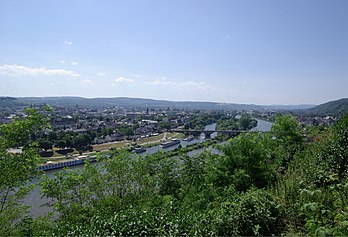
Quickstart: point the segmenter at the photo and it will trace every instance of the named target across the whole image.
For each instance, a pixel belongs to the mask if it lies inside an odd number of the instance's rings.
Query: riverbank
[[[167,157],[174,157],[184,153],[186,153],[190,156],[193,156],[205,150],[206,148],[211,149],[212,152],[215,152],[214,147],[213,149],[215,143],[224,143],[219,138],[215,132],[210,136],[214,139],[207,139],[203,136],[198,137],[191,141],[182,141],[181,144],[166,148],[161,150],[166,152]],[[44,205],[51,200],[41,197],[40,186],[38,186],[22,201],[31,207],[30,210],[31,215],[36,218],[47,213],[52,210],[52,209]],[[266,122],[268,121],[258,120],[258,124],[256,128],[258,131],[265,132],[270,130],[272,123]],[[139,154],[142,156],[155,153],[160,150],[158,144],[154,143],[151,147],[147,148],[146,152]],[[56,169],[54,170],[46,171],[45,173],[50,179],[59,172],[62,172],[62,169]],[[205,129],[210,131],[216,129],[216,124],[210,124],[205,127]],[[69,167],[70,170],[81,169],[85,166],[82,164],[78,165]],[[40,182],[41,177],[32,181],[31,184],[36,184]],[[171,137],[167,134],[164,138],[168,139]],[[145,139],[142,141],[146,141]]]
[[[77,152],[63,156],[52,157],[50,158],[46,158],[46,162],[41,165],[55,169],[63,168],[67,166],[72,166],[82,164],[84,164],[84,160],[88,160],[95,161],[97,154],[109,151],[111,149],[129,148],[134,142],[129,140],[125,141],[101,144],[97,145],[93,145],[93,151],[89,152],[79,153]],[[146,148],[146,151],[142,155],[148,154],[152,154],[162,149],[158,146],[163,142],[174,138],[181,139],[181,143],[164,149],[162,150],[169,151],[176,150],[180,146],[181,148],[190,147],[188,152],[194,150],[192,145],[195,144],[204,143],[206,139],[203,137],[196,138],[190,141],[183,141],[184,135],[180,133],[170,133],[166,132],[156,136],[145,138],[140,139],[135,142],[135,144]],[[256,131],[265,132],[271,130],[272,123],[264,120],[257,119],[258,122],[256,127],[250,130],[254,132]],[[207,125],[203,130],[207,130],[211,131],[216,129],[216,123]],[[217,133],[210,134],[213,139],[217,137]],[[49,170],[43,167],[41,167],[42,170]],[[225,136],[224,140],[228,139]]]
[[[81,159],[84,157],[92,157],[97,155],[97,153],[107,151],[111,149],[127,148],[129,146],[134,142],[130,140],[124,140],[126,141],[112,142],[102,144],[92,145],[92,151],[80,152],[75,149],[69,149],[72,151],[63,156],[55,151],[53,157],[48,157],[42,158],[45,160],[42,164],[48,164],[46,163],[54,164],[72,161],[77,159]],[[140,139],[136,141],[136,144],[147,148],[158,145],[163,142],[175,138],[183,138],[185,135],[178,133],[170,133],[167,132],[154,136]]]

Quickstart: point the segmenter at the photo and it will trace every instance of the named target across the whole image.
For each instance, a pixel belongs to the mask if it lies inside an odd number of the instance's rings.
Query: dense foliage
[[[184,128],[187,129],[192,129],[203,130],[205,126],[216,122],[219,120],[225,119],[226,117],[224,113],[220,112],[211,112],[209,113],[200,113],[190,115],[190,117],[187,123],[184,124]]]
[[[84,169],[60,172],[52,179],[44,177],[42,183],[42,192],[45,197],[51,198],[54,213],[34,220],[24,219],[17,215],[15,224],[22,223],[11,234],[22,235],[77,236],[146,235],[193,235],[206,236],[210,235],[229,236],[240,235],[244,236],[257,235],[330,235],[341,236],[348,235],[348,184],[347,180],[348,158],[348,116],[344,117],[332,127],[324,130],[300,126],[294,118],[289,116],[279,116],[269,133],[252,133],[242,134],[230,140],[225,144],[216,145],[221,154],[215,154],[207,150],[193,157],[188,156],[184,148],[174,155],[163,152],[159,152],[152,155],[137,156],[126,151],[118,150],[100,156],[98,165],[87,164]],[[14,213],[7,210],[1,210],[2,217]],[[2,145],[8,138],[3,136]],[[7,234],[3,228],[1,234]],[[18,173],[10,175],[23,175]]]
[[[23,234],[23,231],[27,228],[26,221],[30,218],[27,210],[28,208],[19,201],[28,194],[32,187],[27,185],[30,180],[38,174],[37,169],[39,162],[39,157],[34,143],[30,142],[32,138],[32,135],[42,130],[47,127],[47,120],[45,116],[32,109],[27,109],[26,112],[27,117],[22,120],[16,119],[10,124],[0,125],[0,170],[1,174],[0,183],[0,236],[17,235]],[[23,146],[22,152],[14,152],[9,149],[20,145]]]
[[[248,130],[257,126],[257,120],[250,117],[250,115],[246,114],[242,114],[239,119],[233,116],[225,117],[221,118],[217,123],[217,130]]]

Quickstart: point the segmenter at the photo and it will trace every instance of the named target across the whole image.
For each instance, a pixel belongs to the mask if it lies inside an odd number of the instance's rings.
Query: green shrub
[[[285,226],[282,222],[282,211],[272,195],[263,190],[257,189],[252,189],[244,193],[233,196],[231,200],[223,202],[220,206],[212,211],[216,234],[222,236],[233,236],[240,235],[244,236],[267,235],[279,235]]]

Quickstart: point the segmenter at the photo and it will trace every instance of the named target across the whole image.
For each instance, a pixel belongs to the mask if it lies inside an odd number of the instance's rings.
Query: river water
[[[257,119],[258,122],[256,127],[251,129],[250,131],[255,131],[266,132],[270,131],[273,123],[263,120]]]
[[[25,199],[23,200],[24,204],[31,206],[30,211],[31,215],[36,218],[47,213],[53,209],[45,205],[50,200],[42,197],[40,192],[41,188],[39,186],[31,191]],[[151,154],[155,153],[161,149],[168,151],[176,149],[180,144],[183,148],[190,144],[201,143],[205,141],[205,137],[203,133],[198,137],[190,141],[183,141],[179,144],[165,148],[160,148],[159,145],[151,147],[146,149],[146,152],[141,153],[141,155]],[[257,120],[258,122],[257,127],[253,128],[252,131],[263,131],[261,132],[269,131],[272,125],[272,123],[262,120]],[[57,169],[55,170],[51,170],[45,172],[48,177],[51,178],[58,172],[61,171],[65,171],[61,169]],[[204,130],[208,130],[211,131],[216,129],[216,123],[205,126]],[[198,149],[188,152],[189,157],[199,153],[205,149]],[[70,170],[79,169],[83,168],[83,165],[79,165],[75,166],[69,167]],[[32,181],[33,184],[40,182],[41,177]],[[218,153],[218,151],[211,147],[211,153]],[[211,134],[211,138],[217,137],[217,132]]]

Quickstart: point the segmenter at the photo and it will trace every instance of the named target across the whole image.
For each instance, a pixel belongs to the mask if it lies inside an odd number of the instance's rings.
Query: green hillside
[[[307,109],[312,107],[315,105],[263,105],[247,104],[225,103],[195,101],[172,101],[138,98],[121,97],[109,98],[94,98],[72,97],[66,97],[21,97],[20,99],[30,104],[40,105],[43,104],[49,104],[55,106],[75,107],[75,106],[91,108],[96,107],[113,107],[117,106],[122,107],[139,107],[166,108],[193,109],[216,110],[228,110],[245,111],[254,110],[258,111],[271,110],[290,110]]]
[[[27,103],[19,99],[12,97],[0,97],[0,107],[11,107],[22,106],[27,105]]]
[[[317,106],[309,110],[312,113],[323,115],[342,115],[348,113],[348,98],[344,98],[337,100],[328,102]]]
[[[117,106],[122,107],[145,107],[160,108],[164,108],[171,107],[169,108],[190,109],[196,109],[219,110],[264,110],[263,106],[248,104],[221,103],[211,102],[180,101],[173,101],[159,100],[139,98],[117,97],[113,98],[93,98],[71,97],[23,97],[19,98],[31,104],[41,105],[42,104],[48,104],[56,106],[63,106],[70,107],[75,106],[91,108],[96,107],[113,107]]]

